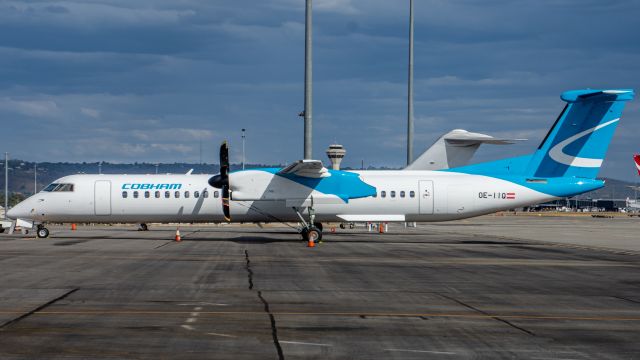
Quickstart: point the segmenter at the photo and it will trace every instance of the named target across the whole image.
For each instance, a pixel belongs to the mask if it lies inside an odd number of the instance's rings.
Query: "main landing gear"
[[[298,216],[303,226],[300,233],[304,241],[311,243],[317,243],[321,242],[322,236],[322,224],[315,221],[315,215],[314,210],[312,205],[308,207],[309,219],[308,223],[301,214],[299,209],[295,207],[292,208]]]
[[[146,223],[140,223],[139,226],[138,231],[148,231],[148,227]]]
[[[42,224],[38,224],[37,227],[37,233],[36,233],[38,238],[47,238],[49,235],[49,230]]]

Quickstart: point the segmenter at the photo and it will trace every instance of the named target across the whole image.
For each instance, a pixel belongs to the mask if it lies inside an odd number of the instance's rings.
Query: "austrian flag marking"
[[[513,192],[509,192],[507,193],[506,194],[506,199],[514,199],[516,198],[516,194]]]

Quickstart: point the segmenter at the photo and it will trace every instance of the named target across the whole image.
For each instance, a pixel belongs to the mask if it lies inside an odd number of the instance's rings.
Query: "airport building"
[[[579,199],[560,199],[530,206],[524,209],[524,211],[566,211],[589,212],[617,212],[628,208],[626,199],[587,199],[583,200]]]

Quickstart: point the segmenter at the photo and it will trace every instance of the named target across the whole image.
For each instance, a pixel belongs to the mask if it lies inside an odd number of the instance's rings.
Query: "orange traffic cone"
[[[175,240],[176,242],[180,242],[181,241],[181,237],[179,229],[177,229],[176,232],[175,236]]]
[[[71,226],[71,230],[73,231],[77,230],[77,225],[74,223],[72,223]]]
[[[308,247],[312,248],[315,247],[315,242],[313,240],[309,239],[307,244],[307,248]]]
[[[383,223],[380,223],[379,226],[379,233],[384,233],[385,231]]]

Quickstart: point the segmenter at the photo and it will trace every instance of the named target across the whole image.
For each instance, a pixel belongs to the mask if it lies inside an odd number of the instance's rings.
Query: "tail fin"
[[[626,101],[633,99],[634,95],[633,90],[577,90],[564,92],[561,97],[567,104],[529,162],[526,175],[536,177],[572,177],[595,178],[604,159],[607,149],[619,120]]]
[[[635,164],[638,172],[639,177],[640,175],[640,154],[635,154],[634,157]]]

